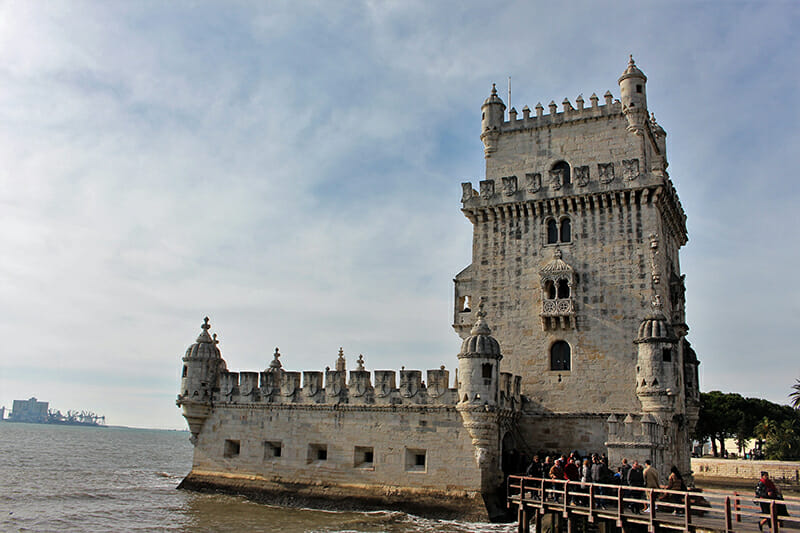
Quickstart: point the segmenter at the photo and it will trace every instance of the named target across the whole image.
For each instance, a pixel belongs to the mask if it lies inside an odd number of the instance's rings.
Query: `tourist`
[[[623,458],[621,464],[620,471],[622,480],[622,484],[625,484],[627,482],[628,474],[631,468],[631,467],[628,462],[627,458]]]
[[[782,500],[783,498],[781,493],[777,486],[770,480],[768,472],[762,470],[760,479],[756,487],[755,494],[756,498],[774,500]],[[759,501],[762,514],[771,515],[771,502]],[[778,504],[776,507],[776,514],[779,516],[789,516],[785,504]],[[771,520],[768,516],[760,520],[758,529],[762,530],[765,524],[772,528]]]
[[[534,455],[533,459],[526,469],[525,474],[527,476],[537,478],[542,478],[542,464],[540,460],[538,453],[537,455]]]
[[[668,479],[668,483],[664,488],[665,490],[676,491],[686,491],[687,489],[681,474],[675,465],[673,465],[670,470],[670,474]],[[664,501],[676,504],[683,503],[682,496],[677,494],[664,494],[659,498]],[[670,513],[674,510],[676,514],[683,512],[683,510],[676,508],[670,509]]]
[[[627,484],[632,487],[640,488],[645,486],[645,482],[642,468],[638,461],[639,460],[634,460],[632,465],[628,473]],[[641,490],[629,491],[629,496],[635,499],[639,500],[643,498],[644,494]],[[630,505],[631,510],[637,514],[641,512],[643,505],[638,502],[632,502]]]
[[[549,478],[553,480],[564,480],[564,471],[562,465],[562,459],[558,458],[555,462],[551,468],[549,472]],[[562,488],[560,484],[550,483],[550,488],[553,500],[559,502],[558,495]]]
[[[659,477],[658,472],[652,465],[652,461],[648,458],[645,462],[645,467],[643,472],[645,487],[651,489],[660,489],[660,481]],[[644,512],[651,512],[648,505],[644,510]]]

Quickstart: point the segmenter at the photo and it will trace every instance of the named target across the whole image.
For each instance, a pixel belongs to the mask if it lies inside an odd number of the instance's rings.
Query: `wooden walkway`
[[[592,483],[571,482],[564,480],[550,480],[521,476],[509,476],[507,484],[507,506],[518,510],[519,533],[528,533],[533,522],[538,533],[542,532],[542,518],[548,515],[558,516],[566,525],[566,531],[571,533],[579,523],[612,525],[614,530],[623,532],[645,530],[650,532],[683,531],[758,532],[760,519],[769,518],[774,528],[765,525],[763,531],[800,531],[800,498],[788,498],[779,501],[757,499],[749,495],[714,490],[685,492]],[[769,513],[762,513],[761,502],[768,504]],[[781,516],[785,510],[789,516]]]

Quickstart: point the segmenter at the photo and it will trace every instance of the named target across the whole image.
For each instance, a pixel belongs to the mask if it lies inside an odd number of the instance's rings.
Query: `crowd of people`
[[[681,474],[675,466],[671,467],[667,484],[662,487],[658,471],[648,458],[642,466],[637,459],[630,463],[624,457],[620,465],[612,469],[605,454],[591,454],[583,457],[576,451],[566,455],[555,456],[546,454],[543,461],[537,453],[522,472],[527,476],[541,479],[562,480],[584,484],[589,483],[682,491],[688,490]],[[597,487],[594,492],[598,497],[595,502],[598,507],[605,508],[607,500],[603,495],[612,496],[611,492],[619,489]],[[634,512],[648,512],[648,507],[640,502],[632,501],[628,506]],[[682,499],[679,495],[663,494],[661,500],[679,504]],[[624,495],[633,500],[641,500],[644,494],[631,492]],[[587,498],[575,494],[574,499],[577,504],[588,504]],[[551,494],[553,498],[558,499],[558,492],[553,486]],[[576,486],[575,491],[579,493],[586,487]]]

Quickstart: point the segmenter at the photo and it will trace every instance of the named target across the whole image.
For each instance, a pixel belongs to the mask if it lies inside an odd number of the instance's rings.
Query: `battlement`
[[[450,372],[443,366],[438,369],[427,370],[425,382],[422,371],[401,369],[399,373],[393,370],[350,370],[348,380],[347,371],[326,369],[322,371],[286,371],[282,369],[272,369],[261,372],[237,372],[223,371],[219,377],[219,388],[213,395],[213,404],[300,404],[313,405],[332,404],[379,405],[400,406],[431,405],[454,406],[459,402],[457,376],[450,387]],[[507,373],[500,373],[498,407],[518,410],[521,403],[520,389],[521,378]]]
[[[605,92],[603,105],[599,104],[599,97],[594,92],[589,99],[589,106],[585,107],[585,100],[581,94],[576,99],[574,107],[566,96],[561,104],[562,110],[558,112],[558,105],[552,100],[548,105],[549,113],[545,114],[545,108],[540,102],[534,107],[535,114],[531,115],[531,110],[527,105],[523,107],[521,117],[513,106],[509,112],[509,119],[503,122],[500,131],[502,133],[519,130],[534,129],[577,121],[612,116],[623,116],[623,111],[621,101],[614,98],[610,91]]]

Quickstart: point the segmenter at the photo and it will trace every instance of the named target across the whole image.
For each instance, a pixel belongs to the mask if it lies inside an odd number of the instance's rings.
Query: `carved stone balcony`
[[[573,298],[562,298],[560,299],[544,299],[542,303],[542,312],[540,316],[542,320],[542,326],[544,331],[563,329],[571,329],[575,327],[575,306]]]

